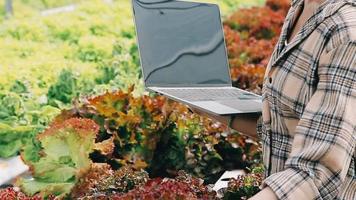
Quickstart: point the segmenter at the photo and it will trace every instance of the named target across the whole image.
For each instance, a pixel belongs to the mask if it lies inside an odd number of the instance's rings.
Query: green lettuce
[[[89,157],[89,155],[95,147],[95,139],[99,129],[97,124],[93,121],[89,119],[72,118],[63,122],[53,124],[46,130],[37,136],[37,143],[35,142],[31,145],[27,144],[22,153],[22,157],[26,164],[30,166],[33,178],[29,179],[21,178],[17,181],[17,185],[28,195],[32,195],[39,193],[43,196],[47,196],[51,194],[64,196],[70,193],[71,189],[75,184],[90,168],[92,163]]]
[[[7,124],[3,123],[0,122],[0,157],[2,158],[6,158],[17,155],[20,150],[25,143],[32,138],[36,130],[34,127],[30,126],[18,126],[20,125],[11,126]]]

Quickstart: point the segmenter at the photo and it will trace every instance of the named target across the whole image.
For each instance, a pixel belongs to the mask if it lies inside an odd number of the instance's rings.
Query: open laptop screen
[[[231,85],[223,32],[221,22],[219,10],[218,6],[213,4],[198,3],[167,0],[133,0],[133,6],[141,60],[144,76],[146,86],[195,86],[203,84],[206,85]]]

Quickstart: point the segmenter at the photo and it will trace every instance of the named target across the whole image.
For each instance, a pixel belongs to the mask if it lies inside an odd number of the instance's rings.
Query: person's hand
[[[196,108],[189,107],[190,110],[195,113],[199,115],[207,117],[214,120],[218,121],[235,130],[252,138],[258,139],[256,128],[257,126],[257,121],[260,116],[260,114],[251,114],[249,113],[245,114],[241,114],[235,115],[232,119],[231,117],[233,116],[225,116],[215,115]]]

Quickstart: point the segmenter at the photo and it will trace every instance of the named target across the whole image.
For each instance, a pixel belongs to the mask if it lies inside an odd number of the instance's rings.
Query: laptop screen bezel
[[[218,5],[213,3],[209,3],[182,1],[179,0],[179,2],[192,3],[196,4],[196,3],[208,5],[217,7],[217,17],[219,17],[220,21],[220,31],[222,31],[223,36],[224,48],[224,52],[227,65],[226,65],[228,73],[228,78],[227,76],[228,83],[224,84],[191,84],[193,83],[185,84],[176,84],[178,83],[172,84],[164,84],[166,83],[157,84],[147,83],[149,82],[145,80],[145,73],[143,69],[142,62],[141,53],[141,49],[139,48],[140,44],[140,40],[138,36],[136,20],[136,15],[134,5],[134,1],[136,1],[137,0],[132,0],[131,3],[132,10],[134,23],[136,42],[137,42],[138,52],[140,62],[140,66],[143,79],[144,85],[146,88],[151,87],[232,87],[231,73],[228,58],[228,54],[226,46],[226,42],[225,35],[223,27],[220,9]],[[178,1],[176,0],[171,0],[174,1]]]

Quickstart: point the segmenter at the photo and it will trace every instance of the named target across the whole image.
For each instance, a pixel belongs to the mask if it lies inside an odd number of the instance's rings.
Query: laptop
[[[230,115],[248,113],[260,113],[262,109],[262,100],[261,96],[236,88],[232,86],[222,25],[219,7],[215,4],[191,2],[171,0],[132,0],[134,17],[142,71],[144,80],[145,88],[149,90],[163,95],[169,98],[216,115]]]

